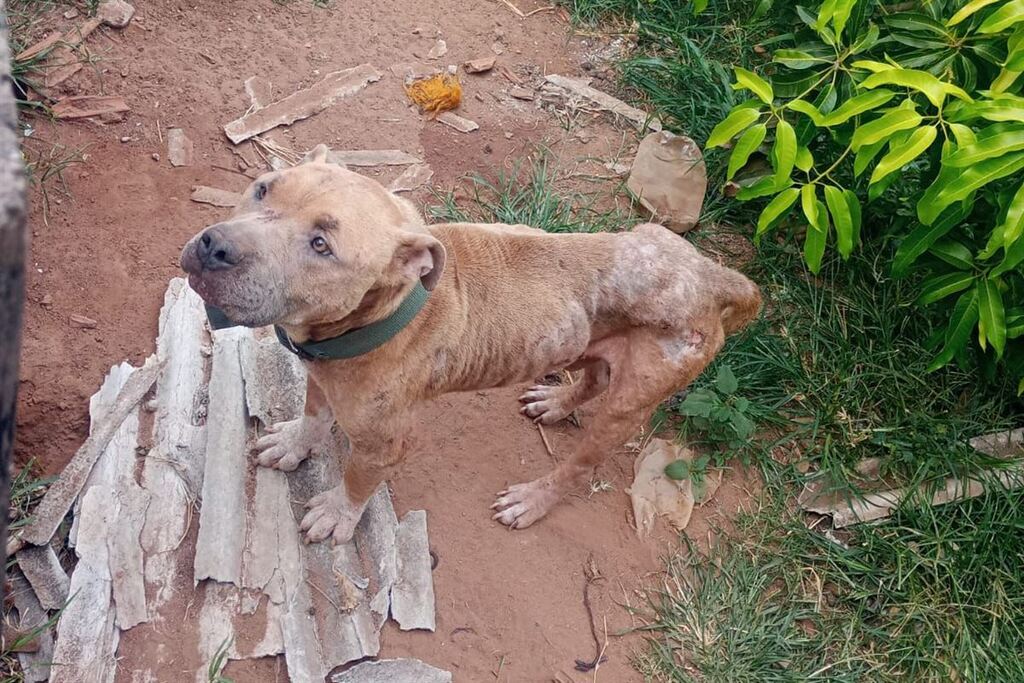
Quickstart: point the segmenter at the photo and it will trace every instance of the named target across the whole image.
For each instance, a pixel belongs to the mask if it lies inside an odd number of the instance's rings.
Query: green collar
[[[418,281],[414,288],[395,311],[388,317],[360,328],[348,331],[336,337],[314,342],[295,343],[280,326],[275,326],[275,331],[280,342],[284,347],[304,360],[326,360],[347,359],[366,354],[378,348],[393,338],[412,321],[426,303],[430,293]],[[217,329],[231,325],[222,312],[208,305],[207,312],[211,322],[211,326]]]

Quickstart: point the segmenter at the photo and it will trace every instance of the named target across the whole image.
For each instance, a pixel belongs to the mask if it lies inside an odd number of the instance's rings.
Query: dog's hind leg
[[[603,342],[592,352],[606,359],[610,370],[609,384],[605,401],[596,415],[588,421],[581,440],[569,459],[547,475],[528,483],[515,485],[500,493],[492,508],[497,511],[493,518],[512,528],[525,528],[542,518],[559,500],[585,480],[607,455],[623,445],[650,416],[657,405],[677,390],[688,385],[704,368],[720,347],[724,336],[719,323],[715,332],[683,333],[679,338],[658,338],[643,329]]]
[[[519,398],[523,405],[521,412],[537,422],[544,424],[552,424],[566,418],[577,408],[602,393],[608,387],[610,370],[607,362],[601,359],[586,363],[582,378],[574,384],[557,386],[537,385],[530,388]]]

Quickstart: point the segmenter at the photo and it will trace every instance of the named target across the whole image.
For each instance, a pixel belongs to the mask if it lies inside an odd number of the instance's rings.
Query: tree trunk
[[[10,466],[14,443],[16,397],[24,292],[24,267],[27,244],[25,190],[22,159],[18,142],[16,114],[11,73],[5,2],[0,0],[0,537],[6,546],[9,504]],[[6,586],[5,570],[0,568],[0,595]]]

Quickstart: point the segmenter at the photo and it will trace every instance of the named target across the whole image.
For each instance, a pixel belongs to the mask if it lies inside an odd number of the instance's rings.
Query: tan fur
[[[570,387],[534,387],[523,395],[524,413],[542,423],[552,423],[601,393],[607,394],[570,459],[543,478],[499,492],[494,518],[517,529],[535,523],[609,453],[626,442],[660,402],[690,383],[717,353],[726,338],[757,316],[760,293],[747,278],[700,255],[691,244],[662,227],[648,223],[621,234],[550,234],[525,226],[462,224],[424,225],[412,206],[369,179],[322,162],[322,153],[314,150],[306,164],[259,178],[232,218],[211,228],[233,264],[210,270],[199,257],[201,232],[184,248],[182,262],[198,292],[238,322],[251,325],[281,324],[296,341],[325,339],[388,316],[420,279],[434,290],[421,313],[387,344],[359,358],[307,363],[311,379],[304,423],[285,425],[256,445],[261,464],[291,470],[312,452],[336,449],[336,441],[328,437],[332,415],[353,446],[342,485],[311,500],[302,526],[310,540],[348,541],[372,491],[393,472],[407,450],[412,410],[423,401],[448,392],[490,388],[527,381],[566,367],[584,370],[583,380]],[[322,234],[330,244],[331,257],[311,251],[309,239]],[[262,202],[253,198],[262,182],[270,186]]]

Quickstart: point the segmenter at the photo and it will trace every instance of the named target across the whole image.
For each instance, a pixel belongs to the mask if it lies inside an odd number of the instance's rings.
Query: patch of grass
[[[996,490],[971,501],[934,508],[910,502],[887,522],[854,530],[842,545],[786,515],[783,497],[776,495],[771,506],[744,519],[743,535],[720,539],[706,556],[689,549],[669,561],[663,587],[650,593],[649,649],[638,657],[635,666],[651,680],[732,682],[743,681],[1024,681],[1024,492]]]
[[[554,233],[612,231],[625,229],[637,221],[617,212],[597,207],[597,197],[576,193],[565,197],[556,190],[557,178],[547,156],[542,153],[532,165],[517,163],[510,172],[502,172],[494,181],[475,174],[467,179],[468,197],[461,198],[455,193],[437,194],[438,204],[428,207],[428,213],[433,220],[452,222],[471,221],[522,224]]]
[[[224,676],[223,671],[228,662],[228,657],[233,640],[232,638],[226,638],[219,646],[209,664],[207,673],[208,683],[233,683],[233,680]]]

